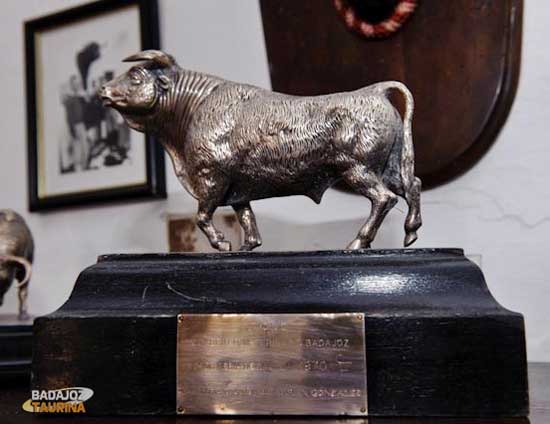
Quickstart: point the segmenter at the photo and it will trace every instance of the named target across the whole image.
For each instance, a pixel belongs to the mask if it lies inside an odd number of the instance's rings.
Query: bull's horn
[[[18,283],[18,288],[22,288],[26,286],[29,282],[31,277],[32,271],[32,264],[25,258],[19,256],[7,255],[0,255],[0,261],[15,262],[23,266],[25,271],[25,275],[23,279]]]
[[[175,59],[170,55],[159,50],[145,50],[130,56],[124,59],[123,62],[149,61],[152,61],[157,64],[161,67],[170,67],[176,64]]]

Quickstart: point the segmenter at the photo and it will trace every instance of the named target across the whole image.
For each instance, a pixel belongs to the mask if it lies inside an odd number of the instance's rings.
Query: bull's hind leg
[[[261,238],[257,226],[255,216],[249,203],[243,203],[245,204],[234,205],[233,207],[237,215],[240,224],[244,232],[244,244],[240,248],[241,251],[250,251],[262,244]]]
[[[343,177],[347,184],[353,189],[366,197],[370,200],[372,205],[370,214],[366,222],[360,230],[356,238],[348,245],[347,249],[354,249],[369,248],[376,235],[377,231],[387,214],[397,202],[397,196],[387,188],[376,174],[367,171],[364,166],[357,166],[344,173]]]
[[[386,174],[384,180],[388,188],[401,197],[407,202],[408,207],[408,211],[404,226],[406,235],[405,234],[404,245],[406,248],[416,241],[418,237],[416,231],[421,227],[422,223],[420,207],[421,179],[414,177],[410,188],[405,189],[400,175],[396,172]]]
[[[422,224],[420,205],[421,179],[415,177],[411,185],[410,189],[405,192],[405,198],[408,205],[408,213],[405,222],[405,230],[406,234],[404,242],[405,247],[409,246],[417,240],[417,234],[416,232]]]
[[[225,239],[224,234],[215,227],[212,221],[213,215],[217,207],[217,203],[215,203],[210,200],[210,201],[199,202],[199,206],[197,216],[197,225],[206,236],[208,239],[212,247],[221,251],[231,251],[231,243]]]

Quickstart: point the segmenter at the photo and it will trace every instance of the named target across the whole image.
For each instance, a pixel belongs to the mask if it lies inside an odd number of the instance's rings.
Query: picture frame
[[[158,6],[156,0],[101,0],[24,22],[26,65],[28,168],[28,199],[30,212],[69,206],[132,199],[167,198],[163,147],[151,137],[129,129],[117,112],[102,105],[96,91],[102,84],[125,70],[127,66],[122,59],[141,50],[159,48]]]
[[[196,222],[196,214],[176,214],[170,213],[166,215],[167,230],[168,250],[171,253],[179,253],[183,252],[196,253],[206,253],[217,252],[219,251],[211,246],[208,239],[199,229]],[[213,218],[214,226],[223,232],[227,240],[236,248],[243,245],[243,232],[235,214],[232,212],[227,211],[216,214]]]

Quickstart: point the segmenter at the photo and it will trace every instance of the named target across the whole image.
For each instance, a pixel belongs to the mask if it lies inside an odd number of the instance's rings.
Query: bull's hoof
[[[418,237],[416,232],[411,232],[406,234],[404,242],[404,246],[407,247],[414,243],[417,239]]]
[[[252,244],[254,245],[248,244],[243,244],[239,249],[239,251],[251,251],[260,246],[259,244]]]
[[[252,239],[249,241],[244,241],[246,242],[242,245],[241,246],[239,250],[242,251],[251,251],[256,248],[262,245],[262,240]]]
[[[354,239],[347,247],[347,250],[358,250],[362,248],[362,244],[361,240],[357,238],[358,239]]]
[[[224,241],[218,242],[217,247],[218,250],[223,252],[227,252],[232,250],[231,243],[228,241]]]

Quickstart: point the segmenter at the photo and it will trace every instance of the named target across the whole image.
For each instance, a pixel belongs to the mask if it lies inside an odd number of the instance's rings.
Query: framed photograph
[[[120,62],[126,57],[142,50],[159,48],[158,16],[156,0],[103,0],[30,21],[25,22],[28,139],[29,209],[33,211],[71,205],[136,198],[166,198],[164,162],[164,153],[160,144],[140,133],[129,129],[118,112],[103,106],[96,90],[104,83],[125,71],[128,65]]]
[[[167,214],[167,221],[169,252],[192,252],[199,253],[218,252],[210,244],[207,238],[199,229],[196,223],[196,214],[189,215],[171,214]],[[234,249],[238,249],[243,243],[243,234],[235,213],[222,212],[215,215],[213,219],[215,226],[225,234],[227,240],[230,241]]]

